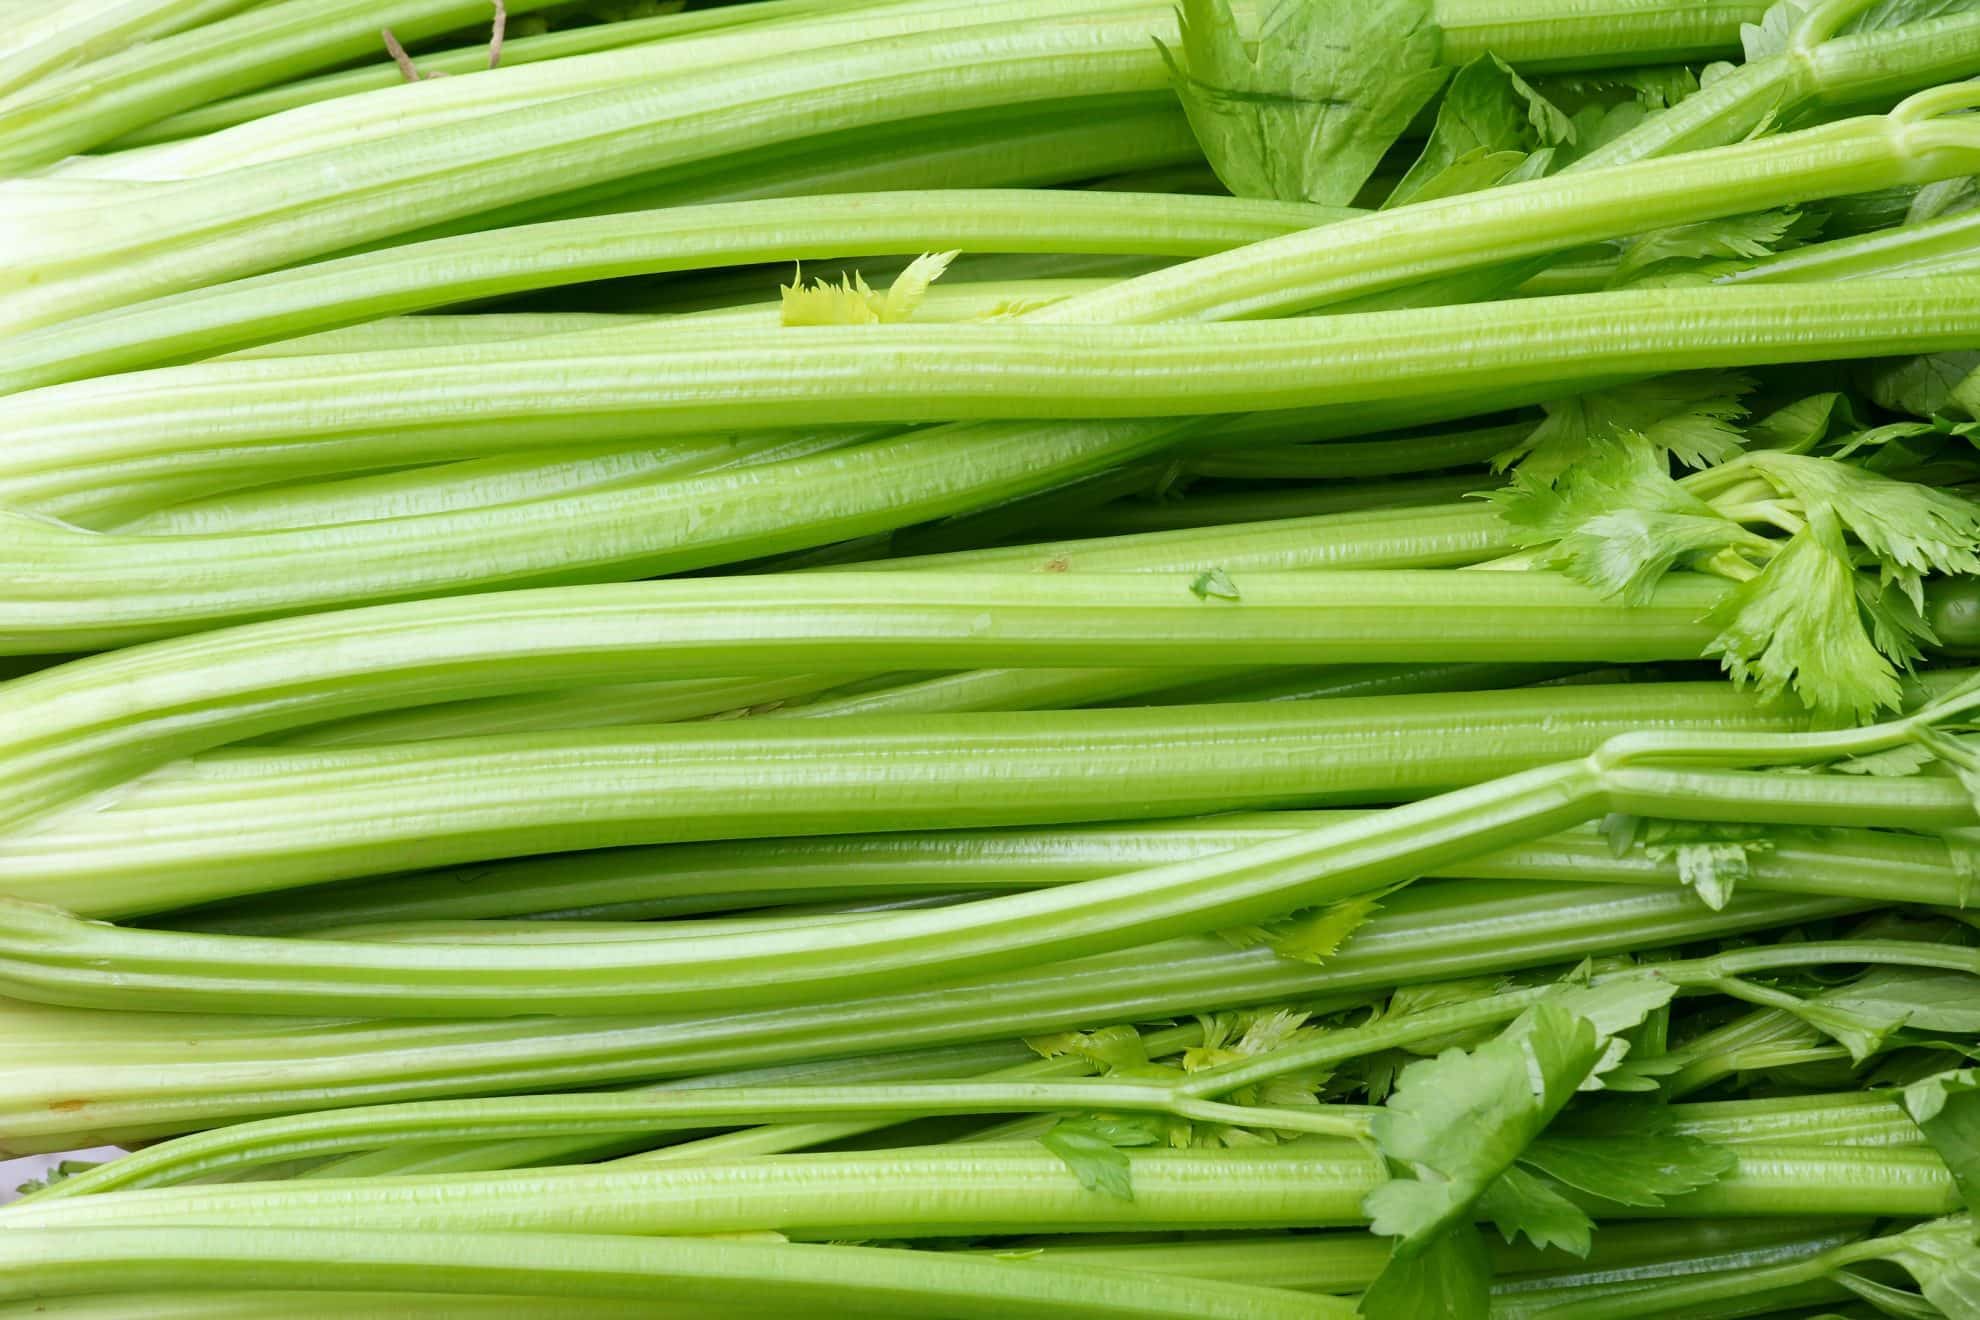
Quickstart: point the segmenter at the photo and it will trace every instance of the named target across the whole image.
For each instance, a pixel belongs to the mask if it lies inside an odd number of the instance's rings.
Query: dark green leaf
[[[1911,357],[1884,359],[1869,363],[1863,375],[1863,386],[1874,402],[1891,411],[1924,418],[1948,415],[1963,418],[1980,417],[1980,380],[1974,380],[1975,369],[1980,369],[1980,351],[1958,351]]]
[[[1451,1050],[1405,1069],[1384,1109],[1371,1121],[1375,1138],[1384,1155],[1411,1168],[1417,1176],[1392,1179],[1371,1193],[1364,1204],[1374,1232],[1398,1238],[1398,1258],[1413,1256],[1470,1213],[1471,1206],[1572,1097],[1603,1057],[1606,1042],[1590,1021],[1544,1000],[1473,1052]]]
[[[1980,1070],[1967,1070],[1939,1074],[1908,1085],[1901,1094],[1904,1106],[1951,1171],[1968,1211],[1980,1211]]]
[[[1368,1320],[1486,1320],[1490,1312],[1489,1292],[1491,1265],[1482,1235],[1470,1223],[1460,1223],[1440,1234],[1422,1250],[1409,1258],[1394,1257],[1360,1299],[1359,1312]]]
[[[1506,1242],[1512,1243],[1518,1235],[1524,1233],[1537,1248],[1555,1248],[1585,1257],[1590,1249],[1594,1225],[1586,1213],[1560,1193],[1551,1183],[1516,1166],[1507,1169],[1489,1186],[1479,1202],[1479,1209],[1499,1230]]]
[[[1973,1220],[1965,1214],[1927,1222],[1902,1233],[1861,1243],[1856,1251],[1864,1258],[1888,1260],[1899,1265],[1916,1280],[1925,1299],[1951,1320],[1980,1320],[1980,1245]]]
[[[1887,1018],[1904,1027],[1939,1032],[1980,1035],[1980,978],[1955,970],[1886,968],[1869,972],[1852,983],[1822,993],[1823,1002],[1871,1017]]]
[[[1540,1171],[1578,1190],[1629,1206],[1652,1207],[1663,1205],[1665,1199],[1713,1183],[1732,1170],[1737,1161],[1733,1151],[1712,1143],[1666,1133],[1637,1133],[1612,1136],[1543,1136],[1535,1140],[1520,1157],[1520,1164]]]

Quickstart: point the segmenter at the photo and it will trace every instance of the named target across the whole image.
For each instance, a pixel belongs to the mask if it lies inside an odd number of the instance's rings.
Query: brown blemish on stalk
[[[1061,557],[1047,561],[1042,570],[1049,573],[1065,573],[1069,571],[1069,561],[1065,558]]]
[[[82,1110],[89,1102],[84,1099],[67,1099],[51,1103],[48,1107],[52,1112],[73,1113]]]

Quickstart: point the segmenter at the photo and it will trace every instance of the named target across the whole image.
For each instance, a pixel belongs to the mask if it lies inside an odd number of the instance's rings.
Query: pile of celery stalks
[[[109,1163],[64,1162],[0,1212],[0,1319],[879,1317],[1467,1320],[1980,1317],[1980,193],[1980,0],[505,0],[0,0],[0,1157],[121,1146]]]

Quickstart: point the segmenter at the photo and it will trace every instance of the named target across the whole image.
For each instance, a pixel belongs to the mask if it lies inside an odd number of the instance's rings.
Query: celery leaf
[[[1980,367],[1980,351],[1963,350],[1916,356],[1871,361],[1863,374],[1863,385],[1873,402],[1891,411],[1923,418],[1950,416],[1965,418],[1980,417]]]
[[[1441,86],[1448,72],[1439,62],[1441,39],[1430,0],[1277,0],[1264,13],[1254,52],[1245,40],[1227,0],[1182,0],[1179,47],[1160,47],[1193,132],[1218,178],[1237,196],[1348,205],[1416,113]]]
[[[1980,1207],[1980,1070],[1969,1069],[1930,1076],[1905,1087],[1901,1094],[1904,1107],[1950,1169],[1969,1211]]]
[[[1740,35],[1745,61],[1751,63],[1784,53],[1792,45],[1794,36],[1806,14],[1806,8],[1815,0],[1778,0],[1762,14],[1760,24],[1741,24]]]
[[[1835,515],[1820,507],[1809,511],[1807,525],[1788,540],[1759,574],[1735,587],[1707,619],[1718,631],[1705,653],[1719,658],[1736,682],[1751,685],[1765,699],[1777,699],[1792,690],[1812,710],[1862,719],[1898,704],[1902,693],[1894,666],[1877,647],[1863,617],[1856,572]]]
[[[1652,860],[1675,862],[1680,882],[1694,890],[1706,905],[1716,911],[1725,908],[1738,884],[1750,878],[1753,855],[1774,851],[1775,840],[1746,826],[1693,822],[1651,820],[1644,823],[1642,846]]]
[[[1775,452],[1749,454],[1745,462],[1783,493],[1794,497],[1805,510],[1824,509],[1877,559],[1887,581],[1899,583],[1914,605],[1922,605],[1922,576],[1927,573],[1980,574],[1980,503],[1922,485],[1893,479],[1848,463]]]
[[[1342,900],[1329,905],[1297,911],[1285,917],[1253,925],[1228,928],[1216,932],[1227,941],[1239,948],[1266,945],[1281,957],[1317,964],[1332,956],[1346,939],[1379,910],[1380,894],[1370,894]]]
[[[1496,56],[1484,55],[1466,65],[1453,78],[1445,94],[1430,137],[1419,156],[1383,204],[1385,208],[1476,190],[1501,183],[1537,153],[1574,140],[1575,129],[1571,120]]]
[[[1625,241],[1612,283],[1621,285],[1654,268],[1663,268],[1667,263],[1730,259],[1751,259],[1771,253],[1796,234],[1801,215],[1791,210],[1771,210],[1723,217],[1653,230]]]
[[[1489,1289],[1492,1267],[1483,1237],[1471,1223],[1459,1223],[1439,1235],[1420,1252],[1407,1260],[1393,1259],[1361,1297],[1358,1312],[1369,1320],[1484,1320],[1490,1313]]]
[[[1942,18],[1980,12],[1980,0],[1877,0],[1839,26],[1836,35],[1848,35],[1874,31]]]
[[[884,296],[875,292],[857,272],[843,276],[837,285],[821,279],[805,285],[800,275],[791,285],[781,287],[781,322],[787,326],[852,325],[907,322],[931,285],[959,253],[952,251],[919,256],[898,275]]]
[[[1560,1193],[1552,1183],[1515,1165],[1505,1170],[1487,1188],[1479,1202],[1479,1210],[1492,1221],[1508,1244],[1523,1232],[1535,1247],[1560,1249],[1584,1257],[1590,1248],[1594,1225],[1586,1213]]]
[[[1521,468],[1508,486],[1488,496],[1529,545],[1554,545],[1545,562],[1604,594],[1638,604],[1647,599],[1658,581],[1676,566],[1759,540],[1672,480],[1663,452],[1636,433],[1623,432],[1585,444],[1586,458],[1549,483]]]
[[[1427,1248],[1441,1233],[1468,1217],[1473,1205],[1574,1095],[1602,1058],[1607,1045],[1593,1023],[1545,1000],[1534,1006],[1492,1040],[1469,1052],[1454,1049],[1406,1068],[1383,1110],[1371,1121],[1375,1138],[1385,1156],[1410,1168],[1416,1176],[1393,1178],[1369,1194],[1364,1206],[1375,1233],[1397,1237],[1396,1258],[1405,1260]]]
[[[1736,1153],[1727,1147],[1672,1132],[1673,1119],[1665,1105],[1622,1103],[1597,1107],[1565,1124],[1563,1131],[1547,1133],[1529,1145],[1518,1162],[1572,1188],[1623,1205],[1646,1208],[1662,1207],[1666,1199],[1715,1183],[1736,1167]]]
[[[1976,1320],[1980,1315],[1980,1236],[1970,1215],[1961,1214],[1927,1222],[1891,1236],[1876,1238],[1858,1244],[1853,1253],[1857,1258],[1884,1260],[1901,1266],[1916,1281],[1926,1301],[1952,1320]],[[1861,1280],[1852,1276],[1839,1276],[1838,1280],[1856,1291]]]
[[[1063,1119],[1038,1138],[1041,1144],[1057,1156],[1086,1189],[1125,1200],[1133,1200],[1129,1162],[1124,1149],[1160,1145],[1163,1139],[1148,1122],[1097,1116]]]
[[[1536,481],[1550,481],[1589,458],[1591,445],[1623,431],[1636,433],[1688,467],[1698,468],[1726,461],[1741,452],[1741,436],[1733,424],[1746,415],[1739,397],[1752,388],[1752,381],[1735,373],[1711,371],[1674,374],[1546,403],[1546,417],[1527,437],[1494,457],[1495,470],[1517,466]]]

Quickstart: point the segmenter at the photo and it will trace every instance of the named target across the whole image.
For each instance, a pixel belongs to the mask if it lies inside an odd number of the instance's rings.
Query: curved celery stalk
[[[532,852],[797,833],[949,828],[1168,815],[1299,802],[1390,800],[1439,791],[1580,753],[1628,727],[1796,728],[1797,717],[1765,713],[1721,683],[1498,692],[1282,704],[677,725],[506,736],[365,748],[223,752],[118,788],[116,812],[91,812],[92,798],[0,837],[0,878],[7,893],[103,914],[152,911],[287,886]],[[1882,823],[1849,811],[1854,785],[1809,776],[1808,799],[1843,823]],[[70,778],[107,790],[131,768],[105,738],[100,763],[83,762]],[[1436,756],[1399,762],[1388,753],[1403,728],[1443,737]],[[1192,746],[1191,762],[1151,772],[1153,749]],[[1916,815],[1917,793],[1898,798]],[[1971,820],[1970,802],[1953,823]]]
[[[1915,96],[1884,116],[1860,117],[1747,143],[1632,164],[1626,169],[1587,169],[1406,206],[1181,264],[1034,312],[1026,320],[1055,323],[1237,318],[1285,315],[1456,273],[1661,227],[1903,183],[1919,183],[1980,171],[1980,136],[1958,120],[1937,118],[1974,100],[1972,88],[1953,87]]]
[[[1218,939],[1181,941],[1012,974],[806,1008],[658,1016],[399,1023],[143,1014],[48,1008],[0,1000],[0,1026],[14,1051],[0,1077],[0,1126],[12,1151],[55,1150],[144,1139],[250,1116],[405,1100],[594,1085],[1018,1035],[1288,1000],[1322,1011],[1360,1004],[1394,986],[1572,962],[1587,956],[1715,939],[1861,911],[1860,901],[1739,892],[1716,913],[1677,889],[1429,882],[1397,892],[1324,967],[1283,959],[1263,948],[1237,949]]]
[[[1317,1139],[1264,1148],[1130,1151],[1134,1200],[1093,1195],[1054,1156],[1033,1143],[780,1156],[723,1164],[507,1172],[433,1179],[343,1179],[264,1185],[170,1188],[21,1205],[0,1215],[8,1242],[35,1229],[56,1230],[87,1243],[90,1230],[198,1222],[242,1230],[310,1227],[361,1212],[366,1223],[395,1230],[499,1228],[511,1233],[558,1229],[598,1235],[780,1231],[800,1239],[1060,1232],[1330,1226],[1364,1222],[1359,1202],[1387,1176],[1383,1162],[1348,1142]],[[1744,1148],[1739,1167],[1708,1187],[1671,1198],[1667,1206],[1645,1212],[1577,1196],[1607,1218],[1804,1213],[1812,1194],[1830,1214],[1932,1216],[1957,1211],[1959,1195],[1943,1162],[1931,1150],[1762,1146]]]
[[[576,1299],[664,1300],[656,1314],[762,1314],[765,1306],[784,1314],[938,1314],[998,1320],[1353,1320],[1353,1303],[1301,1293],[1084,1266],[1060,1267],[887,1248],[649,1237],[640,1239],[549,1233],[478,1233],[328,1229],[318,1225],[302,1231],[181,1228],[43,1233],[10,1230],[0,1242],[0,1299],[35,1299],[80,1291],[125,1294],[188,1288],[356,1290],[362,1293],[513,1294]]]
[[[1194,1099],[1159,1081],[984,1081],[900,1082],[735,1089],[706,1088],[550,1096],[373,1108],[273,1120],[191,1136],[117,1162],[119,1176],[103,1165],[103,1177],[31,1198],[38,1205],[116,1190],[164,1186],[272,1161],[333,1155],[405,1142],[598,1137],[775,1123],[876,1120],[898,1122],[921,1116],[1100,1110],[1267,1128],[1281,1121],[1328,1135],[1365,1137],[1368,1110],[1360,1105],[1292,1110],[1255,1108]],[[1475,1013],[1463,1025],[1502,1023],[1515,1014]]]
[[[1791,764],[1861,755],[1904,744],[1923,723],[1966,713],[1978,694],[1953,697],[1891,723],[1837,734],[1631,733],[1606,741],[1586,758],[1543,767],[1209,857],[944,908],[676,939],[594,941],[576,958],[558,945],[412,946],[321,941],[296,946],[255,937],[130,930],[83,920],[31,903],[0,902],[0,981],[16,998],[86,1007],[148,1006],[156,1010],[407,1016],[496,1016],[516,1013],[601,1014],[649,1009],[805,1003],[840,993],[893,991],[927,978],[997,972],[1250,922],[1396,885],[1490,849],[1532,839],[1607,811],[1607,774],[1639,764]],[[1980,970],[1980,954],[1947,949],[1948,964]],[[1739,953],[1712,960],[1721,975],[1737,975],[1746,965]],[[1812,945],[1787,954],[1788,965],[1821,961]],[[1781,950],[1754,953],[1757,968],[1782,964]],[[1837,819],[1846,817],[1848,786],[1837,784]]]
[[[1051,1078],[1080,1070],[1060,1060],[1036,1060],[978,1080],[821,1082],[802,1086],[723,1086],[432,1102],[342,1110],[264,1120],[199,1133],[154,1146],[55,1184],[32,1198],[38,1203],[121,1190],[182,1184],[278,1162],[432,1142],[571,1141],[704,1127],[830,1120],[903,1120],[914,1116],[1092,1110],[1153,1114],[1258,1128],[1366,1138],[1369,1109],[1344,1105],[1302,1115],[1258,1107],[1233,1113],[1210,1108],[1219,1098],[1287,1074],[1331,1069],[1372,1054],[1502,1026],[1551,993],[1545,984],[1512,989],[1328,1032],[1322,1040],[1276,1048],[1242,1061],[1201,1070],[1092,1082]],[[1798,1143],[1884,1147],[1924,1145],[1926,1139],[1893,1096],[1850,1092],[1767,1101],[1723,1102],[1671,1110],[1676,1133],[1737,1145]],[[1833,962],[1931,963],[1932,951],[1894,941],[1876,945],[1808,945],[1810,966],[1824,953]],[[1712,979],[1723,960],[1708,958],[1610,974],[1605,984],[1665,978],[1692,985]],[[666,1146],[624,1163],[674,1162],[683,1152]]]
[[[1426,869],[1500,842],[1546,833],[1600,810],[1598,782],[1587,768],[1570,763],[1206,859],[930,911],[893,913],[780,930],[588,944],[576,955],[553,946],[410,946],[326,941],[279,944],[257,938],[130,930],[78,920],[36,905],[0,900],[0,986],[17,999],[86,1007],[129,1007],[136,1001],[154,1010],[446,1017],[525,1013],[582,1014],[813,1002],[836,994],[892,991],[927,979],[1001,971],[1250,922],[1406,881]]]
[[[1889,278],[1964,272],[1980,265],[1979,211],[1961,211],[1920,223],[1907,224],[1810,245],[1765,257],[1718,275],[1718,281],[1731,284],[1764,282],[1835,281],[1869,278]]]
[[[853,428],[805,432],[779,431],[695,437],[637,447],[569,445],[553,451],[541,451],[273,487],[254,487],[205,500],[169,505],[118,526],[118,533],[154,536],[316,527],[496,506],[533,498],[626,487],[703,472],[782,461],[840,448],[873,438],[873,430]]]
[[[1648,290],[1281,322],[1133,327],[1008,325],[786,329],[772,337],[654,331],[602,345],[579,333],[530,345],[414,354],[218,363],[46,388],[0,400],[10,442],[0,460],[0,494],[18,507],[104,487],[219,469],[278,474],[303,452],[372,453],[377,466],[474,449],[524,448],[583,424],[597,437],[689,431],[748,418],[751,425],[908,420],[934,413],[1096,416],[1282,408],[1408,397],[1433,379],[1443,389],[1525,386],[1531,398],[1557,395],[1562,378],[1957,348],[1980,336],[1980,281],[1948,278],[1836,285]],[[773,473],[714,474],[658,486],[513,505],[497,520],[479,511],[312,530],[212,537],[113,537],[16,515],[0,521],[10,568],[0,628],[11,650],[106,645],[268,613],[487,585],[678,571],[887,529],[1106,467],[1175,438],[1183,424],[1173,420],[938,429],[780,465]],[[270,573],[281,562],[308,563],[308,574]],[[1207,357],[1231,364],[1214,374],[1196,370]],[[1449,343],[1469,348],[1454,365]]]
[[[491,8],[478,0],[282,0],[134,46],[54,75],[0,103],[0,171],[17,175],[87,149],[157,117],[214,97],[251,89],[360,57],[381,55],[380,28],[389,28],[408,41],[456,30],[493,17]],[[553,0],[512,0],[509,11],[520,14],[551,7]]]
[[[383,150],[410,132],[487,124],[491,116],[528,116],[557,100],[596,93],[633,93],[648,86],[728,69],[740,72],[761,61],[955,27],[969,0],[867,0],[842,10],[816,11],[785,22],[731,24],[662,41],[639,43],[557,60],[488,70],[484,47],[483,77],[418,81],[281,114],[187,141],[57,166],[54,176],[159,181],[222,177],[231,171],[367,144]],[[1056,21],[1133,8],[1140,0],[1012,0],[999,8],[994,21]],[[989,21],[971,12],[962,23]]]
[[[153,41],[227,16],[257,4],[259,0],[99,0],[92,3],[74,1],[40,7],[44,12],[8,16],[8,30],[0,36],[0,97],[12,95],[40,79],[148,41]]]
[[[896,1125],[892,1118],[778,1123],[680,1140],[654,1149],[651,1137],[585,1138],[522,1138],[506,1141],[403,1142],[317,1163],[299,1176],[313,1179],[388,1174],[477,1171],[580,1162],[616,1157],[657,1162],[706,1161],[813,1148]],[[835,1081],[937,1080],[984,1076],[995,1081],[1090,1077],[1105,1066],[1074,1052],[1044,1059],[1018,1041],[1001,1046],[947,1047],[698,1076],[655,1089]],[[1202,1027],[1193,1023],[1141,1033],[1142,1045],[1151,1058],[1161,1058],[1202,1043]],[[1004,1051],[1017,1050],[1016,1062]]]
[[[499,67],[506,68],[735,26],[799,20],[844,8],[842,0],[753,0],[747,3],[578,26],[504,40]],[[404,86],[404,74],[393,64],[374,61],[367,65],[285,82],[256,91],[215,100],[155,119],[101,145],[110,152],[211,133],[302,106],[360,93]],[[489,71],[489,45],[486,41],[456,48],[421,52],[416,63],[424,78],[435,72],[455,76]],[[870,6],[886,0],[868,0]]]
[[[746,201],[548,222],[407,244],[175,294],[15,336],[0,376],[3,391],[219,353],[336,325],[557,285],[628,276],[827,257],[944,250],[1197,256],[1341,218],[1347,213],[1330,208],[1230,198],[1082,191],[956,189]]]
[[[1130,664],[1173,669],[1213,665],[1439,661],[1458,649],[1478,661],[1695,659],[1715,631],[1698,621],[1726,592],[1720,579],[1675,575],[1641,606],[1612,602],[1560,575],[1394,570],[1245,574],[1236,603],[1192,590],[1193,574],[830,573],[677,580],[455,597],[269,622],[158,643],[42,671],[0,686],[0,782],[8,786],[0,821],[17,821],[77,794],[109,786],[172,757],[330,719],[476,696],[637,679],[1009,665],[1056,668]],[[1142,717],[1118,712],[1083,716],[1098,727]],[[1744,697],[1726,694],[1724,710],[1748,710]]]
[[[1980,56],[1980,16],[1957,13],[1860,33],[1835,35],[1845,19],[1869,7],[1869,0],[1830,0],[1809,7],[1784,50],[1735,68],[1687,98],[1575,162],[1575,171],[1625,165],[1740,141],[1809,104],[1847,106],[1910,93],[1939,82],[1969,77]]]
[[[1576,69],[1615,65],[1651,64],[1734,54],[1741,22],[1757,22],[1767,6],[1757,0],[1704,0],[1679,6],[1664,0],[1610,0],[1598,8],[1590,4],[1509,6],[1501,0],[1443,0],[1436,8],[1447,63],[1462,64],[1489,51],[1520,65]],[[712,27],[809,16],[837,7],[828,0],[776,0],[565,30],[505,43],[503,67],[684,34]],[[403,79],[397,70],[385,65],[324,75],[200,106],[143,126],[110,145],[114,147],[189,137],[306,104],[395,85]],[[486,69],[486,45],[420,55],[419,68],[459,75]]]
[[[229,175],[224,216],[214,214],[214,180],[122,184],[126,205],[106,208],[92,198],[89,214],[0,213],[13,257],[0,282],[0,315],[13,330],[341,250],[451,219],[668,166],[715,160],[730,152],[919,117],[1075,97],[1099,97],[1162,89],[1166,75],[1149,38],[1175,22],[1167,9],[1145,9],[958,27],[788,55],[550,101],[490,132],[468,123],[416,130],[394,139],[388,151],[363,143],[278,161]],[[514,75],[527,78],[546,66],[525,66]]]
[[[1249,846],[1324,822],[1326,814],[1302,811],[1240,814],[1134,824],[757,840],[606,850],[585,854],[516,859],[317,890],[284,893],[173,916],[174,928],[278,936],[369,923],[381,931],[416,923],[433,938],[491,938],[574,922],[639,923],[754,906],[857,900],[896,900],[958,892],[992,892],[1065,883]],[[1743,886],[1757,890],[1958,906],[1961,884],[1942,841],[1891,833],[1835,829],[1805,840],[1789,835],[1753,859]],[[1676,886],[1677,863],[1632,852],[1622,857],[1594,830],[1576,830],[1466,859],[1442,871],[1481,879]],[[1957,818],[1956,788],[1940,804]],[[555,918],[534,926],[515,917]]]

